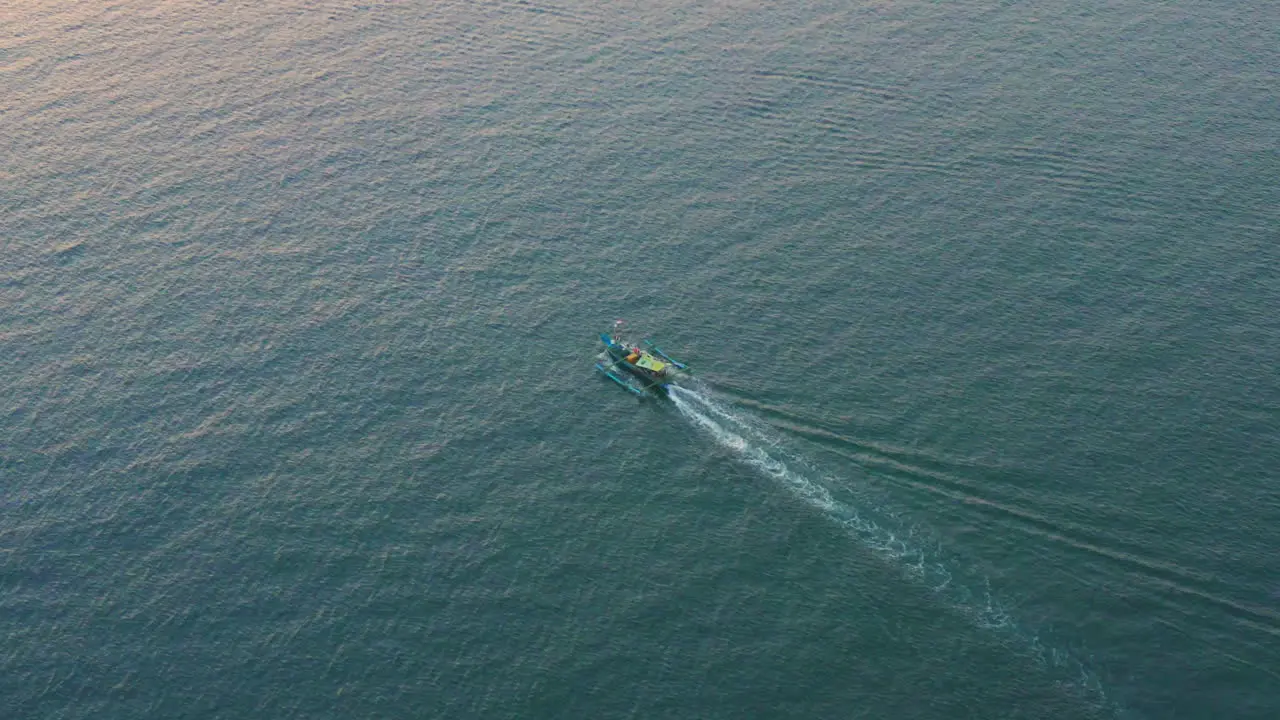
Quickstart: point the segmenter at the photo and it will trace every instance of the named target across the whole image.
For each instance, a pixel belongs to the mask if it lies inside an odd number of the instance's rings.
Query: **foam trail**
[[[715,400],[708,389],[702,392],[686,387],[671,387],[670,397],[679,413],[709,435],[719,445],[735,453],[741,462],[780,482],[797,497],[843,526],[869,549],[900,564],[908,575],[927,585],[951,605],[971,616],[980,627],[1016,636],[1042,664],[1072,676],[1069,682],[1089,692],[1101,706],[1117,716],[1125,714],[1108,699],[1094,673],[1069,653],[1042,645],[1039,636],[1019,627],[1008,610],[992,596],[987,579],[962,574],[958,582],[947,565],[938,559],[943,555],[940,546],[925,533],[872,503],[860,509],[837,499],[823,481],[827,479],[808,460],[786,449],[785,443],[760,420]]]
[[[905,531],[906,538],[847,504],[836,499],[825,485],[809,476],[816,475],[808,463],[781,449],[779,439],[766,431],[745,415],[731,412],[702,394],[687,388],[672,388],[670,395],[678,411],[696,426],[704,430],[721,446],[736,453],[742,462],[779,481],[798,497],[848,529],[872,549],[879,553],[907,563],[907,568],[915,574],[928,576],[943,586],[950,582],[950,575],[940,566],[930,567],[925,565],[925,554],[910,542],[914,529]],[[811,472],[807,473],[794,470],[794,465]],[[778,457],[787,456],[791,465]]]
[[[793,472],[782,462],[772,457],[768,453],[694,408],[693,404],[684,399],[685,393],[694,394],[682,389],[675,389],[671,394],[678,410],[697,425],[708,431],[719,444],[740,454],[744,462],[785,483],[802,498],[819,509],[829,512],[838,512],[843,509],[826,488],[816,484],[804,477]]]

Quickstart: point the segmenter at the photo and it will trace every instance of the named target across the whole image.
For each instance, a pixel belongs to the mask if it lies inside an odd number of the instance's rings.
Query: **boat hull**
[[[611,379],[623,385],[630,391],[637,392],[635,384],[629,383],[618,376],[614,369],[625,372],[637,381],[641,389],[665,397],[669,395],[669,387],[685,369],[684,365],[668,358],[664,353],[660,356],[669,362],[666,372],[658,372],[645,368],[627,360],[632,353],[638,350],[638,346],[626,344],[606,334],[601,334],[601,339],[605,346],[605,352],[600,359],[604,362],[597,364],[597,369]]]

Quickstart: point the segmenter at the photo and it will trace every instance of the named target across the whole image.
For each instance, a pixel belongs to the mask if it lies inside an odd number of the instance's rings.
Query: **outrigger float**
[[[643,346],[622,338],[622,320],[615,322],[612,333],[599,335],[606,349],[599,356],[595,366],[599,372],[631,393],[643,398],[651,392],[663,396],[667,396],[670,385],[692,372],[686,364],[672,358],[647,339],[643,340]]]

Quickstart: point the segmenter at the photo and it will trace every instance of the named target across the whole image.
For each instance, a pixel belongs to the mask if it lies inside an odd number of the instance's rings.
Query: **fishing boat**
[[[692,372],[687,365],[671,357],[646,338],[639,344],[623,337],[621,319],[615,323],[612,333],[601,333],[600,337],[604,345],[604,350],[597,359],[595,366],[598,371],[633,394],[643,397],[650,392],[666,397],[670,385]]]

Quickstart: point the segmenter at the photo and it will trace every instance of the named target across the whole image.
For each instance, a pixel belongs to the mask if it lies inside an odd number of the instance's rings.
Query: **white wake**
[[[1109,702],[1094,673],[1071,654],[1043,646],[1037,634],[1019,626],[1002,604],[993,598],[987,580],[962,573],[956,583],[937,542],[895,514],[873,504],[854,505],[836,498],[831,489],[841,484],[822,473],[804,457],[787,449],[788,442],[763,421],[716,398],[710,390],[671,386],[669,395],[679,413],[722,447],[732,452],[738,461],[775,480],[795,496],[845,528],[868,549],[900,565],[907,575],[930,587],[950,605],[972,617],[979,626],[1022,638],[1027,647],[1044,665],[1071,674],[1068,683],[1079,685],[1119,716],[1125,714]],[[842,495],[852,495],[846,486]]]
[[[823,513],[831,520],[845,527],[870,549],[901,562],[912,574],[929,576],[931,582],[944,586],[951,580],[942,566],[927,567],[923,550],[912,545],[913,529],[894,530],[848,503],[836,500],[821,474],[808,462],[783,448],[780,439],[761,422],[740,411],[733,410],[706,393],[687,388],[671,387],[670,396],[677,410],[695,426],[706,432],[718,445],[733,452],[739,461],[778,481],[795,496]]]

